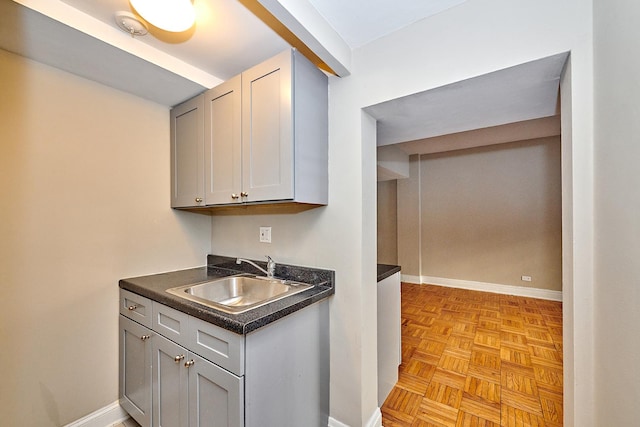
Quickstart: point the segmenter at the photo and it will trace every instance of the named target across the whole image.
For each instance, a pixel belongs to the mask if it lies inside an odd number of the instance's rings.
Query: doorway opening
[[[492,292],[551,301],[562,301],[562,286],[572,286],[567,243],[568,232],[563,236],[563,225],[570,223],[572,214],[565,196],[572,181],[565,174],[570,167],[571,157],[564,155],[571,147],[570,135],[562,135],[562,123],[570,123],[570,98],[560,102],[561,82],[569,56],[565,53],[432,90],[368,107],[364,110],[378,120],[378,263],[401,265],[403,282],[421,284],[432,283],[443,286]],[[549,341],[563,360],[571,365],[572,351],[562,347],[562,314],[548,318],[557,339]],[[508,327],[507,332],[523,346],[535,347],[532,351],[544,353],[537,340]],[[560,378],[560,408],[546,416],[562,424],[562,378]],[[532,370],[522,377],[537,384]],[[410,295],[415,289],[410,285],[402,285]],[[549,374],[557,380],[557,370]]]

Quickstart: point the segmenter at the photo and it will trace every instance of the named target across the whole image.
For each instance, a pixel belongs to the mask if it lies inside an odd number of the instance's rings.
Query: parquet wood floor
[[[399,369],[399,380],[382,407],[384,427],[411,427],[557,427],[562,426],[563,414],[562,304],[559,302],[426,285],[402,284],[402,363]]]

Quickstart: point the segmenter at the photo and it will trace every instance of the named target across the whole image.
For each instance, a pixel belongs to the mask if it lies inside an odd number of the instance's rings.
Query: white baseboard
[[[421,278],[420,276],[416,276],[410,275],[401,274],[401,281],[404,282],[415,284],[421,284]]]
[[[456,279],[451,279],[427,276],[421,276],[419,283],[426,284],[430,284],[447,287],[466,289],[502,294],[519,296],[557,301],[562,301],[562,292],[544,289],[498,284],[471,281]]]
[[[370,418],[367,422],[364,427],[382,427],[382,414],[380,408],[376,408]],[[328,427],[352,427],[337,420],[329,416]]]
[[[350,427],[350,426],[339,421],[331,417],[329,417],[328,422],[328,427]]]
[[[88,415],[66,425],[65,427],[110,427],[117,423],[120,423],[129,418],[128,414],[121,408],[118,401],[99,409]]]
[[[370,418],[366,425],[366,427],[382,427],[382,414],[380,408],[376,408]]]

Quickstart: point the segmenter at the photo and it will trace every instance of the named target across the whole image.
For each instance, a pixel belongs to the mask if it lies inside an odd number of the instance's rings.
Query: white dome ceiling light
[[[195,22],[195,11],[191,0],[130,0],[130,4],[141,17],[154,26],[167,31],[174,32],[182,32],[187,30],[192,27]]]

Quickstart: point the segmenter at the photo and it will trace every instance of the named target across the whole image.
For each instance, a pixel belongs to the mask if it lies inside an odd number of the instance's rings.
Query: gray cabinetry
[[[191,317],[187,314],[128,291],[120,289],[120,358],[119,403],[142,427],[223,427],[244,427],[244,378],[226,370],[244,372],[244,337]],[[190,345],[208,360],[187,349]]]
[[[313,204],[326,204],[328,197],[328,102],[327,77],[296,50],[284,52],[242,73],[242,103],[243,188],[246,202],[289,200]]]
[[[271,427],[327,426],[328,421],[329,391],[328,301],[322,300],[245,335],[239,335],[159,303],[121,289],[120,344],[120,405],[143,427]],[[136,300],[136,307],[145,307],[145,317],[125,306]],[[133,320],[131,316],[150,325],[149,329]]]
[[[194,99],[174,108],[171,113],[172,134],[172,207],[214,206],[236,204],[293,202],[322,205],[328,202],[328,94],[327,77],[296,50],[284,52],[250,69]],[[196,129],[200,116],[203,121],[203,140]],[[202,183],[203,191],[199,192],[195,183]]]
[[[189,359],[189,355],[187,351],[177,344],[157,334],[153,341],[152,346],[153,360],[152,365],[153,415],[153,427],[189,427],[188,401],[189,397],[188,379],[189,371],[184,365]]]
[[[328,300],[311,305],[287,316],[268,326],[247,334],[246,339],[245,407],[245,422],[247,427],[327,427],[329,420],[329,359]]]
[[[131,292],[124,290],[120,290],[120,296],[119,311],[121,315],[123,315],[149,328],[152,326],[152,301],[146,298]]]
[[[204,185],[204,96],[200,95],[173,108],[170,115],[171,149],[171,207],[205,206]]]
[[[292,73],[293,65],[291,53],[287,51],[242,73],[243,121],[242,143],[243,153],[243,188],[246,201],[294,199],[294,169],[293,112],[294,106],[291,101],[293,77]]]
[[[210,90],[205,93],[205,149],[206,205],[215,205],[241,202],[242,182],[241,113],[242,109],[241,88],[241,76],[239,75],[230,80]]]
[[[189,332],[187,346],[189,349],[231,372],[237,375],[244,375],[244,355],[245,337],[234,333],[194,317],[189,317]]]
[[[151,362],[152,356],[150,340],[153,334],[151,330],[123,316],[120,316],[119,349],[119,404],[143,427],[151,427]]]
[[[243,406],[243,380],[175,343],[157,334],[152,341],[153,361],[153,427],[160,427],[240,427],[244,425]]]
[[[191,427],[244,427],[244,385],[243,378],[234,375],[214,364],[190,352],[190,358],[188,362],[192,364],[189,370],[189,418]]]

